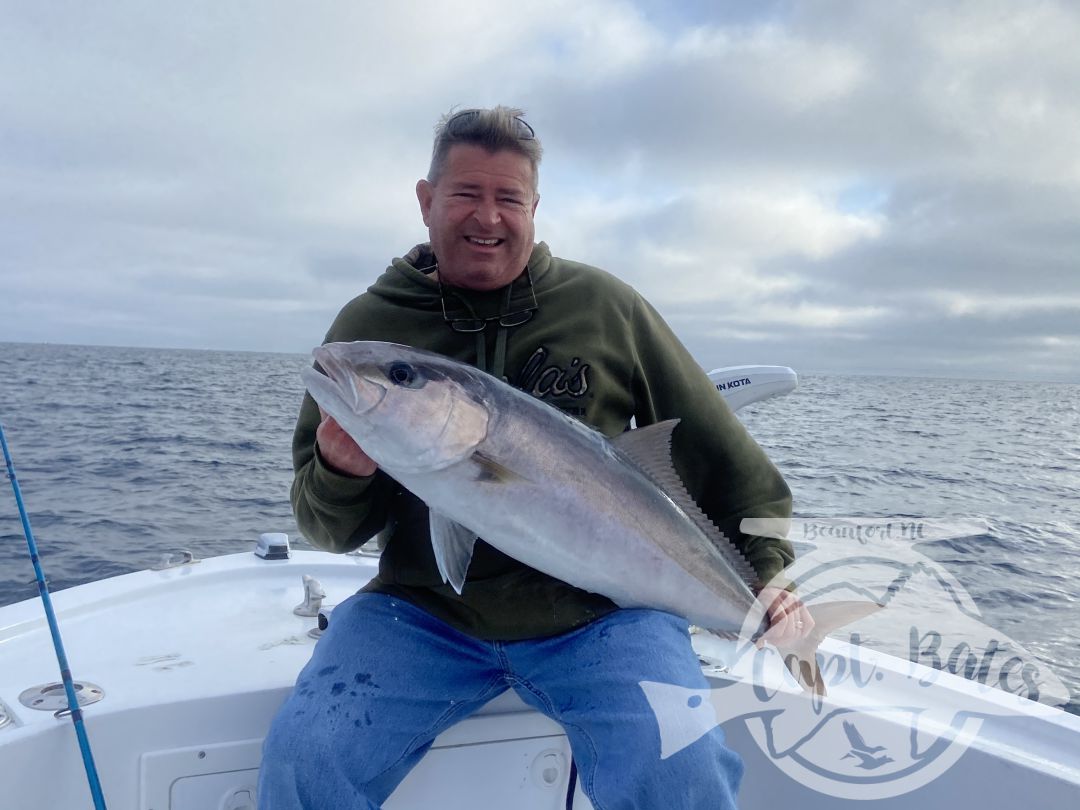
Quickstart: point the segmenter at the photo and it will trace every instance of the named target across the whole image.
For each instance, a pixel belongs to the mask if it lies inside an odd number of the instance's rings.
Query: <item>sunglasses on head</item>
[[[474,125],[484,111],[480,109],[468,109],[454,114],[447,120],[444,131],[451,136],[458,136],[468,134],[468,130]],[[535,132],[531,126],[519,116],[514,116],[515,134],[519,140],[530,140],[535,139]]]

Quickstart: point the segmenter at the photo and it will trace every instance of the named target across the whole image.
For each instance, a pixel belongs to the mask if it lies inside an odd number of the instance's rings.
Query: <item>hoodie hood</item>
[[[437,260],[428,242],[417,245],[402,258],[395,258],[383,273],[369,289],[370,293],[392,303],[412,308],[437,310],[441,308],[438,283],[434,277]],[[512,284],[509,306],[507,310],[506,288],[488,291],[480,291],[444,285],[443,289],[448,312],[452,316],[489,319],[532,304],[532,294],[523,272]],[[534,245],[527,267],[534,286],[539,286],[549,267],[551,259],[550,249],[543,241]]]

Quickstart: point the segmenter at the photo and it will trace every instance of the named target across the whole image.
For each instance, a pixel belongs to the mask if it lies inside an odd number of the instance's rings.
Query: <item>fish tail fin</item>
[[[874,613],[883,608],[882,604],[870,601],[839,601],[806,606],[814,622],[814,627],[808,635],[790,644],[777,647],[788,669],[805,691],[824,697],[827,691],[817,660],[817,649],[826,636],[837,629]]]

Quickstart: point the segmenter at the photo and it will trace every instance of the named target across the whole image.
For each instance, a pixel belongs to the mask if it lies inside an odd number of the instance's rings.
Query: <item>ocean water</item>
[[[792,536],[804,552],[826,541],[874,548],[880,562],[913,552],[964,592],[986,628],[957,642],[947,617],[909,638],[875,640],[891,652],[962,669],[987,660],[986,646],[1008,638],[1056,676],[1072,696],[1066,708],[1080,714],[1080,392],[1079,385],[805,374],[794,394],[747,407],[739,415],[793,487],[797,519]],[[302,393],[299,371],[309,360],[301,355],[16,344],[0,344],[0,412],[51,589],[55,590],[151,566],[165,553],[185,547],[201,557],[249,550],[261,531],[285,531],[303,548],[289,505],[291,431]],[[0,606],[37,595],[13,496],[6,484],[0,496]]]

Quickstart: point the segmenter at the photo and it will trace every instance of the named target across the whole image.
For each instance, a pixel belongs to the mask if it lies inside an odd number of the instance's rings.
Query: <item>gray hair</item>
[[[524,110],[499,105],[489,109],[476,108],[449,112],[441,117],[436,127],[431,162],[426,180],[435,185],[445,169],[450,148],[456,144],[465,144],[479,146],[492,153],[505,150],[516,152],[529,159],[532,170],[534,193],[538,186],[538,171],[542,153],[542,147],[532,128],[523,120]]]

